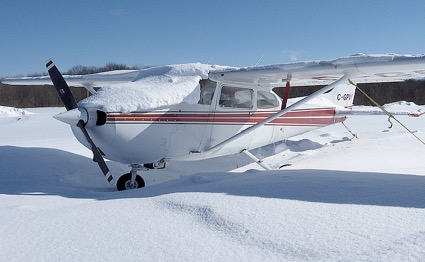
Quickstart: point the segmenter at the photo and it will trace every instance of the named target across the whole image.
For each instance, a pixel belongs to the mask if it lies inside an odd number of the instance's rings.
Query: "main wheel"
[[[140,188],[145,187],[145,182],[141,176],[139,175],[136,176],[134,185],[131,184],[131,173],[126,173],[119,178],[117,182],[117,187],[118,191]]]

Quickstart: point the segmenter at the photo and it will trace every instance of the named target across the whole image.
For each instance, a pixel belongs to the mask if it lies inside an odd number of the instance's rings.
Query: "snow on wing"
[[[337,80],[345,74],[349,73],[354,81],[363,83],[372,82],[382,82],[399,81],[416,78],[425,78],[425,55],[396,55],[392,54],[378,55],[370,55],[358,54],[353,56],[327,61],[315,61],[286,64],[281,64],[242,68],[219,72],[214,72],[210,73],[209,77],[214,80],[218,81],[240,83],[251,83],[261,85],[278,85],[287,81],[288,74],[292,76],[291,86],[322,85],[327,85]]]

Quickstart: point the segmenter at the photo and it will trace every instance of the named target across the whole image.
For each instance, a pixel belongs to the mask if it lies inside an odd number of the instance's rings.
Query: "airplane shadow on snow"
[[[11,194],[24,195],[28,194],[53,195],[62,195],[66,197],[81,197],[81,193],[75,192],[83,189],[89,192],[97,189],[106,188],[104,191],[108,189],[108,184],[103,176],[98,174],[99,170],[97,164],[86,157],[57,149],[7,146],[0,146],[0,194]]]
[[[371,172],[356,172],[324,170],[291,170],[259,171],[250,170],[244,173],[220,172],[184,176],[179,179],[150,186],[142,189],[118,192],[114,191],[99,173],[97,165],[85,157],[57,149],[2,146],[0,150],[0,164],[1,168],[0,183],[0,194],[17,195],[59,195],[71,198],[86,198],[102,200],[129,198],[143,198],[164,195],[181,192],[194,192],[221,193],[238,196],[258,197],[341,204],[350,204],[425,208],[425,176],[377,173]]]

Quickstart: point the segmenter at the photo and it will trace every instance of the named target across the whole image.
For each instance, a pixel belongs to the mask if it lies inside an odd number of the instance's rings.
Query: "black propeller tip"
[[[51,79],[53,84],[55,87],[59,96],[65,107],[68,111],[74,109],[78,107],[74,97],[70,89],[62,75],[59,71],[58,69],[53,62],[49,59],[46,63],[46,66]]]
[[[54,64],[52,60],[50,59],[49,58],[46,62],[46,67],[49,71],[50,69],[50,68],[54,66]]]

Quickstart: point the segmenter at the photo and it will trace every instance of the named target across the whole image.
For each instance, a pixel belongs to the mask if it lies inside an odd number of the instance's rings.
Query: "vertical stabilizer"
[[[347,80],[339,84],[334,88],[328,92],[322,95],[322,97],[328,100],[332,103],[338,106],[347,108],[351,108],[353,104],[356,88],[356,87],[352,85]]]

